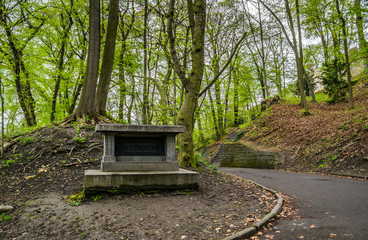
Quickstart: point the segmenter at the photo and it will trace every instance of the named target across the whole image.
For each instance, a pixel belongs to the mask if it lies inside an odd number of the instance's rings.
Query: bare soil
[[[69,200],[71,196],[82,192],[84,169],[99,169],[103,148],[101,135],[94,132],[94,126],[67,125],[41,128],[8,141],[5,159],[0,165],[0,205],[10,205],[16,208],[12,211],[0,215],[0,239],[221,239],[249,226],[270,211],[275,204],[274,196],[260,188],[242,179],[214,172],[203,166],[196,170],[200,171],[200,188],[196,191],[146,192],[140,192],[122,195],[100,195],[85,197],[81,202]]]

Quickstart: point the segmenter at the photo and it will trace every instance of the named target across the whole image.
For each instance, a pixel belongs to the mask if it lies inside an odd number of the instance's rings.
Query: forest
[[[368,2],[359,0],[189,0],[125,0],[77,0],[0,0],[0,77],[3,137],[42,126],[75,121],[88,122],[115,122],[125,124],[148,124],[159,125],[176,124],[186,126],[186,132],[177,139],[179,150],[179,161],[181,166],[195,164],[194,148],[221,139],[227,128],[246,124],[259,113],[261,101],[277,95],[282,99],[297,97],[303,110],[308,113],[309,106],[318,100],[316,93],[322,89],[330,98],[329,102],[349,101],[349,108],[353,109],[354,67],[367,70],[368,60],[367,26]]]

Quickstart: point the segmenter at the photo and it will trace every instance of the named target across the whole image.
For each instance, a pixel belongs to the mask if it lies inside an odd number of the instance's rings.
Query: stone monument
[[[185,131],[185,126],[157,125],[136,125],[114,124],[98,124],[95,130],[102,133],[104,138],[104,150],[100,170],[85,170],[84,186],[86,193],[100,191],[123,191],[142,190],[198,188],[199,174],[195,172],[179,168],[175,150],[175,136]]]

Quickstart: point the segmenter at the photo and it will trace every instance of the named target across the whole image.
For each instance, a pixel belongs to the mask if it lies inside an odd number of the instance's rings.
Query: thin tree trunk
[[[227,128],[228,122],[228,111],[229,95],[230,87],[232,79],[232,75],[233,67],[234,66],[230,65],[229,70],[229,75],[228,82],[225,94],[225,112],[224,117],[225,115],[224,120],[224,128]]]
[[[176,78],[176,74],[174,70],[173,72],[174,76],[173,77],[173,96],[174,94],[173,99],[173,121],[175,124],[176,120],[176,116],[177,112],[176,114],[177,108],[177,91]]]
[[[315,96],[314,94],[314,90],[309,78],[304,68],[303,51],[302,38],[301,31],[300,18],[299,5],[299,1],[297,0],[295,0],[296,5],[297,17],[298,36],[299,42],[299,54],[301,63],[303,67],[303,72],[307,83],[312,100],[312,102],[316,102]]]
[[[213,101],[212,96],[210,89],[208,89],[208,94],[210,102],[211,111],[213,120],[213,124],[215,131],[215,138],[214,140],[216,141],[220,140],[221,136],[219,128],[218,120],[217,119],[215,110]]]
[[[224,126],[223,121],[224,123],[223,116],[223,107],[221,101],[221,92],[220,79],[219,79],[215,82],[214,87],[215,85],[215,94],[216,102],[217,114],[218,132],[219,136],[218,137],[218,141],[220,138],[220,136],[224,135]],[[215,75],[217,75],[219,71],[219,63],[217,59],[216,61],[214,71]]]
[[[239,124],[239,93],[238,95],[239,81],[238,76],[236,74],[236,69],[234,72],[234,125],[236,128]]]
[[[309,110],[306,97],[305,95],[305,91],[303,81],[303,59],[300,58],[298,49],[297,44],[295,31],[291,13],[288,0],[284,0],[285,5],[286,13],[292,36],[293,41],[290,40],[288,32],[287,32],[283,23],[273,10],[269,7],[261,0],[259,0],[266,9],[272,14],[279,24],[283,33],[284,33],[286,39],[290,47],[293,49],[295,56],[297,68],[297,72],[299,88],[300,93],[301,97],[301,105],[304,109],[308,111]]]
[[[3,90],[3,86],[1,76],[0,74],[0,89],[1,107],[1,159],[4,160],[4,101]]]
[[[203,134],[203,129],[201,120],[200,115],[200,107],[198,107],[196,111],[195,118],[198,123],[199,138],[202,145],[203,146],[205,146],[206,145],[206,141]]]
[[[336,0],[336,8],[337,12],[339,15],[340,20],[342,24],[343,39],[344,47],[345,57],[347,68],[347,77],[349,93],[349,106],[351,110],[354,109],[353,94],[351,79],[350,65],[348,47],[347,38],[346,27],[346,23],[344,18],[340,10],[339,4],[339,0]]]
[[[356,21],[356,24],[359,42],[359,46],[362,53],[366,68],[367,74],[368,72],[368,43],[365,38],[364,33],[363,19],[361,7],[361,0],[355,0]]]
[[[290,28],[292,33],[293,41],[293,46],[296,59],[297,71],[298,80],[299,86],[299,90],[301,97],[301,104],[304,109],[308,111],[309,110],[305,94],[304,84],[303,77],[304,73],[303,69],[303,60],[299,55],[297,46],[296,37],[294,26],[292,18],[288,0],[285,0],[285,6],[287,14],[289,20]]]
[[[147,57],[148,53],[147,38],[148,18],[148,0],[145,0],[144,5],[144,21],[143,40],[144,60],[144,67],[143,65],[144,70],[143,91],[143,99],[142,112],[143,124],[147,124],[148,122],[148,103],[149,105],[148,96],[148,81],[147,77],[148,63],[148,59]]]
[[[128,124],[131,124],[132,122],[131,118],[133,106],[134,101],[136,96],[135,93],[135,80],[133,76],[132,78],[132,89],[131,100],[130,104],[128,108],[127,117]]]
[[[62,22],[63,32],[62,41],[59,56],[59,58],[57,70],[57,78],[55,84],[52,102],[50,120],[52,123],[55,119],[57,97],[59,90],[61,80],[64,69],[64,57],[66,49],[68,37],[71,28],[73,24],[73,20],[70,14],[69,17],[69,21],[67,26],[65,26],[63,13],[60,16],[60,21]],[[71,1],[71,8],[73,8],[73,1]]]
[[[124,21],[124,16],[126,12],[125,10],[124,14],[120,14],[121,37],[121,39],[122,44],[119,58],[119,62],[118,66],[119,72],[119,111],[118,115],[120,121],[124,121],[124,106],[126,103],[126,90],[127,92],[126,81],[125,72],[124,57],[126,50],[126,41],[129,35],[133,25],[135,21],[135,13],[134,4],[132,4],[132,10],[133,10],[130,23],[125,32],[124,29],[125,24]],[[129,6],[130,5],[128,5],[127,10]]]
[[[267,81],[266,66],[265,59],[264,42],[263,29],[261,16],[260,7],[260,3],[258,0],[258,12],[260,28],[261,49],[262,70],[263,82],[265,90],[265,97],[267,98],[269,97],[269,93]]]

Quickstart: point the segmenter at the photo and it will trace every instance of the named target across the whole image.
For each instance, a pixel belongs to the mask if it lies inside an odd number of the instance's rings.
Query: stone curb
[[[277,202],[273,209],[272,209],[270,213],[266,214],[262,219],[258,221],[250,227],[247,228],[230,236],[223,239],[224,240],[241,240],[245,238],[249,238],[257,233],[257,232],[262,230],[263,226],[264,226],[273,218],[278,214],[281,212],[283,204],[283,200],[279,193],[275,191],[257,183],[249,180],[246,180],[246,181],[254,184],[262,188],[267,191],[271,192],[273,194],[277,197]]]

